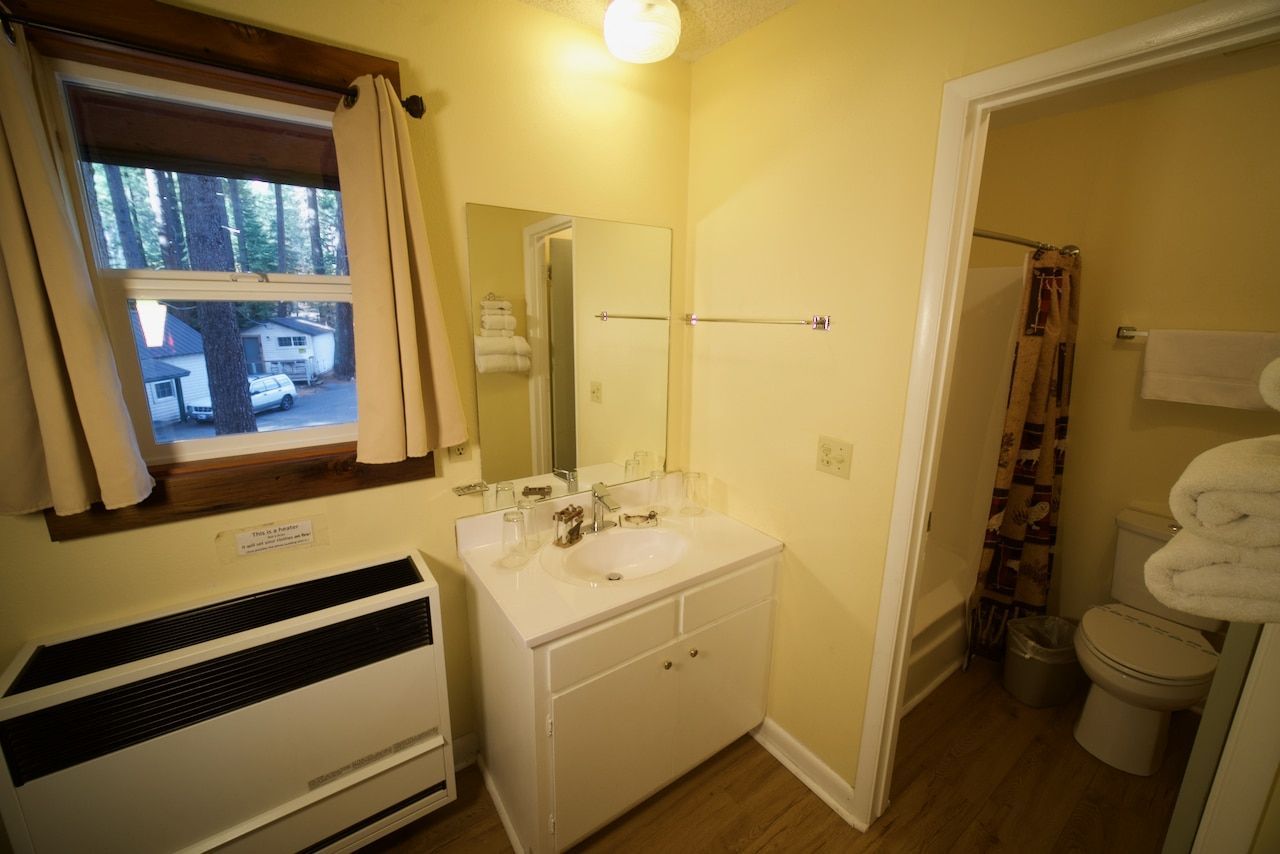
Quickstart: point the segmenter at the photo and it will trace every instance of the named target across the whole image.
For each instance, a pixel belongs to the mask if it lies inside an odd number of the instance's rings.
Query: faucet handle
[[[566,487],[572,490],[576,490],[577,486],[578,474],[576,469],[552,469],[553,476],[561,479],[566,483]]]
[[[603,497],[609,494],[609,487],[602,481],[592,484],[592,492],[594,497],[599,498]]]

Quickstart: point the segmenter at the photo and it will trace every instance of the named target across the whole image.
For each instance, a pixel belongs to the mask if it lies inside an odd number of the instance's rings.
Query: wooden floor
[[[1169,751],[1159,772],[1151,778],[1137,778],[1106,766],[1077,745],[1071,731],[1084,697],[1055,709],[1030,709],[1003,692],[997,666],[979,659],[968,673],[954,675],[902,721],[889,811],[864,835],[847,825],[750,737],[745,737],[574,848],[574,852],[948,852],[952,851],[1069,852],[1159,852],[1199,718],[1185,712],[1173,716]],[[506,852],[510,846],[476,767],[458,773],[459,801],[377,842],[367,850],[379,852]]]

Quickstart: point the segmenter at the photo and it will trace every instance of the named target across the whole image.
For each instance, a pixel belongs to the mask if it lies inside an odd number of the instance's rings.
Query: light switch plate
[[[818,471],[846,479],[850,478],[850,465],[852,453],[852,443],[827,436],[819,436],[816,467]]]

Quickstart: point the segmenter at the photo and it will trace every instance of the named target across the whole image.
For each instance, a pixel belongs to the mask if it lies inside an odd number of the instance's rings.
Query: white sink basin
[[[549,545],[542,550],[541,561],[544,568],[554,577],[570,583],[595,587],[623,583],[650,576],[670,568],[685,554],[688,543],[684,536],[672,530],[663,528],[631,529],[612,528],[602,533],[585,535],[583,541],[565,549]]]

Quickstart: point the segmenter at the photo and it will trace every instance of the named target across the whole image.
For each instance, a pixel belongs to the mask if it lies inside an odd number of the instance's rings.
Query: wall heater
[[[419,554],[309,576],[302,580],[29,644],[0,678],[0,812],[16,852],[248,852],[341,851],[356,848],[456,798],[437,586]]]

